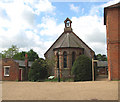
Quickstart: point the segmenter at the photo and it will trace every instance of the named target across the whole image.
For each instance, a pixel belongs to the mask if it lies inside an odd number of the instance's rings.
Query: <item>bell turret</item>
[[[64,20],[65,25],[64,32],[68,32],[72,31],[71,25],[72,21],[67,17],[65,21]]]

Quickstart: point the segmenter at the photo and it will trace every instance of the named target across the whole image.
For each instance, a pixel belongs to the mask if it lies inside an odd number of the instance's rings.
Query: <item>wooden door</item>
[[[22,69],[19,69],[19,81],[22,81]]]

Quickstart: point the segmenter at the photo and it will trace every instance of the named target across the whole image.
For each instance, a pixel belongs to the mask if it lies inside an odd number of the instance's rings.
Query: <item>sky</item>
[[[104,7],[114,4],[119,2],[119,0],[66,0],[18,0],[0,0],[0,47],[0,52],[9,48],[13,45],[16,45],[19,49],[19,51],[28,51],[31,49],[38,53],[39,57],[43,57],[44,59],[44,54],[48,49],[64,31],[64,21],[68,16],[72,21],[72,28],[74,33],[78,36],[97,54],[103,54],[107,55],[106,34],[106,27],[104,24]]]

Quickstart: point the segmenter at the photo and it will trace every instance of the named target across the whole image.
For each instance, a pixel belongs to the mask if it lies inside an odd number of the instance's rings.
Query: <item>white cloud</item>
[[[54,14],[54,11],[55,7],[47,0],[10,0],[1,0],[0,3],[0,45],[1,47],[0,51],[4,50],[9,47],[13,44],[17,45],[20,49],[22,52],[22,50],[27,51],[32,48],[34,50],[38,53],[40,57],[43,57],[45,52],[53,43],[56,39],[64,30],[64,21],[61,23],[57,24],[57,20],[55,18],[47,17],[42,17],[41,21],[39,24],[35,24],[35,16],[40,16],[41,12],[45,12],[49,13]],[[72,17],[72,27],[74,32],[85,42],[97,53],[101,53],[105,54],[106,52],[106,43],[105,45],[106,37],[106,30],[104,25],[103,24],[103,18],[100,17],[96,15],[96,12],[99,12],[99,10],[107,5],[107,6],[117,2],[119,0],[114,0],[116,1],[111,1],[103,5],[97,6],[90,10],[92,11],[86,16],[76,17]],[[75,6],[72,3],[70,6],[73,11],[78,13],[79,11],[79,7]],[[49,37],[49,39],[45,40],[40,36],[45,37]],[[84,8],[83,7],[82,12],[84,12]]]
[[[83,7],[81,11],[83,15],[84,12],[84,8]]]
[[[74,32],[85,42],[98,54],[99,53],[106,54],[107,52],[106,37],[106,26],[102,23],[104,22],[104,18],[100,16],[98,16],[100,12],[99,11],[99,10],[103,10],[104,6],[105,7],[115,4],[119,2],[119,0],[113,0],[111,1],[106,3],[102,5],[95,6],[91,8],[90,12],[87,16],[75,17],[72,18],[73,24],[72,24]],[[101,12],[104,13],[103,11]]]
[[[70,7],[71,10],[78,13],[79,11],[79,7],[75,6],[73,5],[75,4],[71,4]]]
[[[87,45],[91,47],[96,53],[101,53],[99,52],[104,53],[106,52],[106,49],[104,45],[105,45],[106,35],[106,29],[104,25],[103,24],[103,18],[99,17],[95,15],[94,16],[90,15],[88,16],[82,16],[78,18],[77,17],[73,17],[72,20],[73,24],[72,25],[74,31],[86,44],[87,42]],[[100,45],[101,47],[102,45],[101,50],[96,50],[100,48]],[[95,45],[97,46],[94,46]]]
[[[38,25],[38,29],[43,29],[40,31],[40,35],[44,35],[53,36],[57,36],[61,34],[63,32],[64,28],[64,23],[61,23],[57,25],[56,22],[57,21],[53,18],[47,17],[43,17],[42,19],[42,23]]]
[[[34,21],[35,21],[35,15],[39,16],[41,12],[53,13],[53,10],[56,8],[47,0],[12,0],[1,0],[0,3],[0,48],[1,46],[0,52],[8,48],[13,44],[18,46],[19,48],[27,50],[31,48],[32,48],[35,50],[37,49],[39,55],[42,56],[43,58],[43,54],[41,55],[41,51],[44,53],[47,49],[46,50],[46,46],[47,45],[43,44],[49,41],[44,42],[40,37],[38,34],[36,25]]]
[[[27,0],[24,2],[28,5],[29,5],[34,9],[34,13],[38,15],[41,13],[39,12],[51,12],[56,8],[53,6],[52,5],[48,0]]]

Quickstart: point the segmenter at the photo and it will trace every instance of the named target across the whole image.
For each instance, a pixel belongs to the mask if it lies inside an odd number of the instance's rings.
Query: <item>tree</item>
[[[72,73],[74,76],[74,81],[87,81],[92,80],[92,64],[90,59],[84,55],[82,55],[78,57],[75,61],[72,68]]]
[[[2,57],[2,53],[0,53],[0,60]]]
[[[20,52],[14,55],[13,58],[13,59],[18,60],[25,60],[25,53],[28,53],[24,51],[23,51],[21,52]]]
[[[27,52],[28,56],[28,60],[30,61],[34,61],[39,58],[38,54],[34,51],[32,50],[34,49],[29,49],[31,50]]]
[[[13,56],[13,59],[20,60],[25,60],[25,54],[28,54],[28,60],[30,61],[34,61],[39,58],[37,53],[31,49],[29,49],[31,50],[27,52],[23,51],[18,53]]]
[[[102,61],[107,61],[107,59],[106,55],[97,54],[96,57],[97,60]]]
[[[7,50],[2,51],[3,55],[1,56],[4,58],[13,58],[13,56],[19,52],[19,47],[18,49],[16,45],[13,45]]]
[[[48,67],[46,60],[42,59],[44,58],[40,58],[38,59],[33,63],[29,72],[28,75],[29,80],[34,81],[40,81],[45,79],[46,77],[47,79],[48,73],[47,71]]]
[[[38,54],[34,51],[32,50],[34,49],[30,49],[28,52],[22,51],[23,52],[19,52],[19,50],[16,45],[12,45],[9,49],[8,47],[8,50],[6,50],[2,51],[2,58],[12,58],[16,60],[25,60],[25,56],[26,52],[28,55],[28,60],[30,61],[34,61],[39,58]]]

